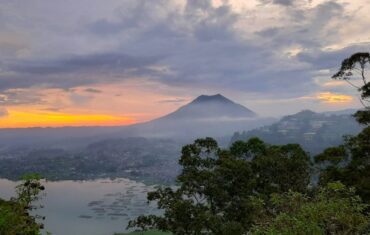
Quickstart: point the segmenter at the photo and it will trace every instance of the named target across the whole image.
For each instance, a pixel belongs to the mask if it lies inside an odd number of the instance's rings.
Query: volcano
[[[132,126],[135,130],[132,134],[147,137],[184,137],[197,138],[209,136],[214,137],[226,136],[232,134],[234,131],[251,129],[271,122],[270,119],[259,118],[256,113],[246,107],[231,100],[220,94],[214,95],[202,95],[171,113],[157,119],[144,123]]]

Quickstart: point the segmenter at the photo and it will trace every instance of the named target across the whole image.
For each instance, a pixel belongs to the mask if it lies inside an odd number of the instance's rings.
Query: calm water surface
[[[47,193],[41,201],[45,208],[38,210],[38,214],[46,216],[45,225],[45,230],[52,232],[53,235],[111,235],[115,232],[124,232],[129,220],[134,218],[139,215],[150,213],[159,213],[155,206],[146,204],[146,193],[154,189],[154,186],[147,186],[142,183],[126,179],[118,179],[114,180],[105,179],[90,181],[68,181],[48,182],[44,183]],[[7,199],[14,195],[14,187],[18,183],[0,178],[0,197]]]

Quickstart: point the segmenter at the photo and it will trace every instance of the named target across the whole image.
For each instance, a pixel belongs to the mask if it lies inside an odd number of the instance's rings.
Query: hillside
[[[273,144],[279,144],[296,143],[300,144],[308,151],[314,154],[321,152],[324,148],[342,143],[342,139],[343,135],[356,134],[361,131],[361,127],[350,114],[338,114],[334,112],[328,113],[316,113],[309,110],[305,110],[293,115],[286,116],[276,123],[248,131],[239,132],[235,132],[230,142],[234,142],[238,140],[246,140],[252,137],[258,137],[267,142]]]

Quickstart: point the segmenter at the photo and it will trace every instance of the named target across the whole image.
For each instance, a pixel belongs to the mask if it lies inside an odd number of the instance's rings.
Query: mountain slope
[[[210,96],[202,95],[198,97],[187,105],[181,107],[176,111],[165,116],[159,119],[184,119],[199,120],[206,119],[206,120],[218,118],[227,118],[231,119],[244,118],[256,117],[257,116],[254,112],[247,108],[230,100],[223,96],[219,94]]]
[[[246,140],[252,137],[258,137],[271,144],[280,144],[297,143],[302,145],[305,150],[315,154],[320,152],[324,149],[328,147],[337,145],[341,143],[344,135],[352,134],[356,134],[361,131],[361,127],[350,114],[339,114],[343,112],[336,112],[338,115],[333,112],[333,114],[327,113],[316,113],[309,110],[305,110],[296,114],[285,116],[279,121],[271,125],[248,131],[239,132],[235,132],[230,142],[234,142],[238,140]]]
[[[22,146],[33,147],[41,147],[46,146],[60,148],[77,148],[88,145],[90,143],[106,139],[134,137],[152,137],[184,139],[188,140],[201,137],[209,136],[216,137],[231,136],[234,132],[243,128],[251,129],[272,122],[271,119],[261,119],[252,111],[241,105],[234,102],[219,94],[210,96],[202,95],[191,102],[172,113],[148,122],[129,126],[107,127],[73,127],[51,128],[35,128],[13,129],[0,129],[0,152],[9,148]]]
[[[247,108],[230,100],[219,94],[210,96],[202,95],[186,105],[181,107],[174,112],[162,117],[143,124],[135,125],[133,128],[136,135],[147,137],[157,137],[188,138],[196,138],[208,136],[216,137],[227,136],[231,136],[233,132],[243,127],[250,129],[272,122],[272,119],[267,118],[258,118],[254,112]]]

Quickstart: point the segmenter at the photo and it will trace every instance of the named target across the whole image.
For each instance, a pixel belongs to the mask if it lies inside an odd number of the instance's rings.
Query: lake
[[[159,213],[154,204],[148,205],[146,202],[146,196],[147,192],[153,190],[155,186],[148,186],[142,183],[127,179],[117,179],[113,180],[107,179],[101,179],[92,181],[67,181],[45,182],[46,194],[41,201],[45,208],[37,210],[37,214],[46,216],[46,220],[44,221],[45,231],[49,231],[54,235],[111,235],[117,232],[125,232],[129,220],[134,218],[139,215],[150,213],[157,214]],[[14,195],[14,188],[18,183],[0,178],[0,197],[6,199]]]

